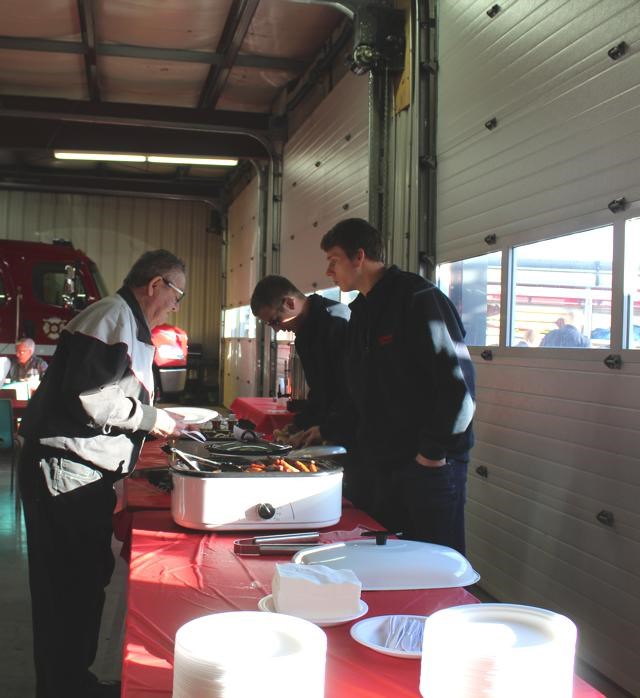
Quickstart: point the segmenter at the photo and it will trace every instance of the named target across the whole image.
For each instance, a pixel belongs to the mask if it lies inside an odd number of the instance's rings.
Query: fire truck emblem
[[[66,323],[62,318],[56,317],[52,317],[43,319],[43,332],[49,339],[56,340],[58,339]]]

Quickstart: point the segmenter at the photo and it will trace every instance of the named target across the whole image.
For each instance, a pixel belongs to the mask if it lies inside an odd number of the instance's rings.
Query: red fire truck
[[[84,253],[65,240],[59,240],[49,243],[0,240],[0,356],[15,356],[15,341],[21,337],[30,337],[36,342],[36,354],[44,357],[53,354],[59,336],[66,323],[81,310],[108,293],[96,264]],[[154,363],[154,374],[156,381],[156,392],[165,395],[180,393],[184,388],[187,370],[187,333],[182,329],[167,325],[162,325],[152,330],[152,340],[156,348]]]

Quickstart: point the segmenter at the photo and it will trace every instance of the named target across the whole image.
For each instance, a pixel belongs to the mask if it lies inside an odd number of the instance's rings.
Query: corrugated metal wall
[[[207,358],[216,361],[218,357],[221,292],[220,237],[207,232],[209,221],[209,206],[199,202],[97,195],[0,191],[0,238],[49,242],[55,238],[69,239],[96,262],[111,293],[117,290],[132,264],[144,251],[161,247],[169,249],[184,260],[188,269],[188,292],[178,314],[171,321],[188,331],[190,341],[203,343]]]
[[[347,74],[305,121],[285,147],[284,160],[280,273],[288,278],[303,292],[330,287],[331,283],[325,273],[326,265],[324,253],[320,249],[320,240],[330,227],[343,218],[357,217],[368,218],[368,81],[366,77]]]
[[[491,3],[440,1],[438,160],[438,262],[461,259],[489,250],[483,240],[488,233],[497,233],[497,247],[508,253],[509,244],[530,241],[615,221],[607,209],[610,200],[624,195],[629,201],[640,199],[640,52],[640,4],[634,0],[532,3],[521,0],[503,4],[493,20],[485,13]],[[638,352],[624,351],[622,369],[614,372],[603,365],[604,352],[594,350],[547,353],[536,349],[519,353],[503,346],[493,350],[493,361],[482,361],[474,349],[478,375],[477,444],[472,452],[467,519],[470,558],[482,575],[482,587],[502,601],[538,605],[567,613],[579,626],[579,652],[584,659],[635,695],[640,695],[640,512],[640,368]],[[616,62],[606,52],[623,40],[632,48]],[[614,513],[614,526],[603,526],[596,517],[603,509]],[[485,480],[474,471],[480,464],[489,469]],[[483,124],[494,116],[498,126],[490,131]]]

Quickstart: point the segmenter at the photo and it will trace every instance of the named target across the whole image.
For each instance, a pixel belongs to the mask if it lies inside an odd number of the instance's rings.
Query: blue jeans
[[[375,494],[370,514],[392,532],[402,532],[402,537],[413,540],[435,543],[453,548],[465,555],[464,509],[466,498],[467,461],[449,459],[445,465],[433,468],[422,466],[413,459],[398,466],[378,470],[374,477],[376,481]]]

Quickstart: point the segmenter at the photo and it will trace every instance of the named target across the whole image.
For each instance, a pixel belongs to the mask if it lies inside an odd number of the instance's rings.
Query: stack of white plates
[[[572,694],[576,630],[574,623],[566,617],[547,610],[526,606],[503,604],[474,604],[446,609],[433,614],[425,623],[420,684],[421,695],[431,698],[539,698],[571,698]]]
[[[297,698],[301,695],[311,698],[322,698],[324,691],[326,652],[326,635],[319,627],[305,620],[287,615],[256,612],[228,612],[201,617],[183,625],[175,636],[173,698],[246,698],[259,695],[263,698]]]

